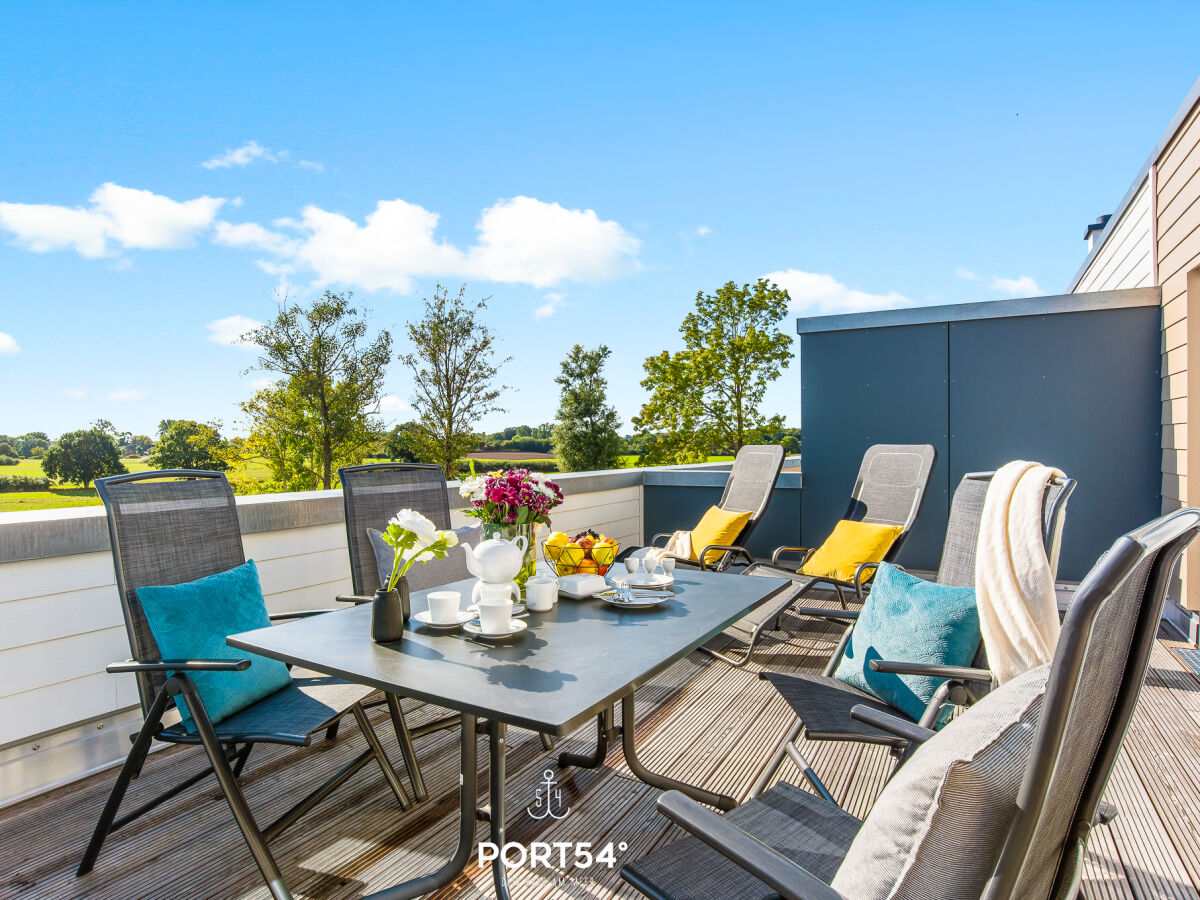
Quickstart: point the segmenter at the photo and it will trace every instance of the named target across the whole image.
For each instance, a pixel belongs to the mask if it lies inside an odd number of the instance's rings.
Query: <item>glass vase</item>
[[[536,565],[536,538],[535,527],[532,523],[520,524],[503,524],[484,522],[480,524],[482,540],[497,538],[512,541],[519,536],[524,536],[526,541],[526,547],[522,562],[522,566],[514,581],[524,596],[525,582],[534,574]]]

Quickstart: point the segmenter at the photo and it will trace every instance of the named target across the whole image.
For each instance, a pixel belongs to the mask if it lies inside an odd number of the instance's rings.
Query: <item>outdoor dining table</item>
[[[683,792],[702,802],[727,810],[735,806],[733,799],[647,770],[638,759],[634,739],[634,690],[791,585],[786,579],[676,570],[674,593],[661,605],[647,609],[620,609],[597,598],[578,600],[562,598],[550,612],[530,612],[527,631],[503,643],[485,643],[459,632],[436,631],[411,620],[401,641],[379,645],[370,638],[371,605],[367,604],[229,636],[230,646],[460,712],[461,718],[460,761],[460,826],[456,851],[440,869],[374,894],[369,900],[398,900],[420,896],[450,883],[464,871],[474,846],[476,816],[489,820],[492,844],[505,847],[505,748],[507,727],[514,726],[554,736],[566,736],[595,716],[598,742],[592,754],[561,753],[558,765],[595,768],[605,760],[609,741],[618,736],[630,772],[649,785]],[[479,731],[489,737],[489,807],[478,808],[476,742]],[[509,897],[503,858],[491,860],[497,897]],[[427,608],[426,591],[412,594],[413,613]],[[474,579],[438,588],[459,590],[469,598]],[[621,703],[621,725],[615,725],[614,705]]]

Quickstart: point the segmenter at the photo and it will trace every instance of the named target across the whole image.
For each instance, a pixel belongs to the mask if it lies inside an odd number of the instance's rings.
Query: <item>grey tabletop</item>
[[[367,604],[229,636],[229,645],[448,708],[555,735],[567,734],[601,709],[701,645],[791,584],[786,579],[676,570],[675,594],[659,607],[642,610],[618,609],[598,599],[574,600],[562,597],[551,612],[528,614],[528,630],[508,643],[489,645],[465,639],[462,633],[437,632],[411,620],[402,641],[376,645],[370,638],[371,605]],[[413,612],[428,608],[424,591],[412,595]],[[441,588],[458,589],[468,598],[474,579]]]

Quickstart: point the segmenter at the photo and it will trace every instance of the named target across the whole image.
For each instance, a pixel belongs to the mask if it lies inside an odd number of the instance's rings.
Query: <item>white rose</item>
[[[393,524],[417,536],[417,547],[427,547],[437,539],[437,530],[432,521],[417,511],[410,509],[402,509],[390,520],[389,525]]]
[[[446,530],[438,532],[439,539],[445,538],[446,546],[448,548],[456,546],[459,542],[457,535],[453,530]]]

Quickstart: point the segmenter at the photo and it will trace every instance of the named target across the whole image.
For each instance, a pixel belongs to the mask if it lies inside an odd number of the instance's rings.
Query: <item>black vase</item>
[[[409,588],[406,578],[400,577],[395,590],[388,592],[381,588],[375,592],[372,604],[371,636],[375,642],[388,643],[402,639],[410,608]]]

